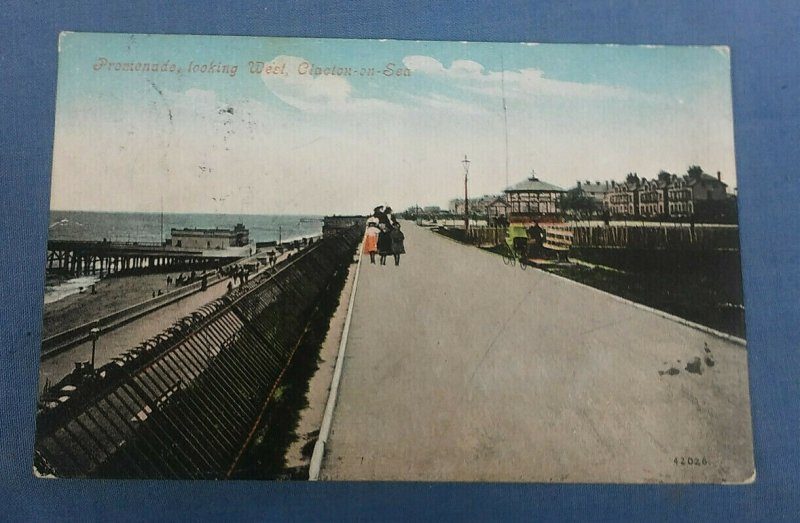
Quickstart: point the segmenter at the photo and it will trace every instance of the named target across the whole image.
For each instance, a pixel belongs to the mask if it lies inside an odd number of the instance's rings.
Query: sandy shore
[[[89,290],[81,294],[74,294],[57,301],[44,305],[43,338],[54,335],[92,320],[121,310],[151,298],[153,292],[172,290],[174,287],[167,288],[166,279],[168,275],[174,280],[181,272],[166,273],[107,277],[99,281],[95,286],[96,294],[91,294]]]

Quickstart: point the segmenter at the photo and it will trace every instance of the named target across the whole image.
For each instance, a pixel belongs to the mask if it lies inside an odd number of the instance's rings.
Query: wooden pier
[[[222,263],[241,256],[222,251],[209,255],[202,251],[171,248],[157,243],[131,243],[100,241],[83,241],[49,240],[47,250],[47,269],[59,271],[75,276],[95,274],[104,275],[129,270],[144,270],[157,271],[182,270],[186,268],[204,268],[215,267]]]

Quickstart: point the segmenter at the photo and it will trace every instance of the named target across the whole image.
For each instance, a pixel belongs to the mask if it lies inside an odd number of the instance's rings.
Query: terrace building
[[[587,180],[585,182],[577,181],[577,191],[583,196],[588,197],[595,201],[599,208],[606,208],[607,203],[606,196],[613,188],[610,181],[603,182],[597,181],[593,183]]]
[[[717,177],[702,173],[698,176],[687,176],[678,177],[674,175],[668,189],[668,208],[670,216],[688,216],[699,215],[703,216],[714,213],[716,209],[720,207],[719,203],[728,200],[727,185],[721,181],[721,173],[717,171]]]
[[[727,191],[727,185],[722,181],[719,171],[716,177],[703,173],[696,175],[671,176],[652,180],[646,179],[621,183],[612,182],[611,190],[604,195],[604,205],[613,216],[636,216],[651,218],[664,216],[676,218],[695,217],[712,220],[735,213],[735,205]]]
[[[621,216],[632,216],[638,214],[639,210],[639,184],[627,182],[618,184],[612,181],[612,188],[604,197],[604,205],[612,215]]]
[[[667,182],[655,179],[653,180],[644,180],[639,187],[639,215],[646,217],[655,217],[664,215],[666,210],[667,190]]]

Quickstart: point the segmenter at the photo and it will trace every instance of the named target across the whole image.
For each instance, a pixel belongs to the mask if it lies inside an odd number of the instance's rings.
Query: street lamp
[[[465,198],[464,206],[465,218],[464,220],[465,224],[465,238],[468,233],[469,229],[469,214],[468,191],[467,185],[468,181],[469,164],[471,163],[468,159],[466,154],[462,162],[461,162],[464,166],[464,170],[465,176],[464,180]]]
[[[90,330],[92,341],[91,368],[93,377],[95,372],[95,361],[96,343],[100,333],[100,329],[97,327],[95,327]]]

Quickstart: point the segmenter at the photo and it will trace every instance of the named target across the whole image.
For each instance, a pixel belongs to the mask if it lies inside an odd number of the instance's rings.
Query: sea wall
[[[38,473],[66,477],[217,479],[229,477],[246,448],[305,333],[309,317],[334,274],[350,263],[363,230],[355,226],[317,243],[276,273],[267,273],[180,320],[159,335],[132,348],[122,358],[99,369],[78,369],[42,396],[37,421],[35,466]]]

